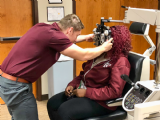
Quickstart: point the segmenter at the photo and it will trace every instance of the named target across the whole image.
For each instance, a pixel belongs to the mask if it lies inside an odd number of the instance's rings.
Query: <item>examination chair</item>
[[[123,91],[122,96],[123,97],[112,100],[106,101],[106,104],[109,106],[118,106],[117,110],[109,114],[103,116],[99,116],[85,119],[82,120],[121,120],[126,119],[127,115],[127,112],[124,110],[123,109],[121,105],[122,105],[122,102],[123,98],[128,91],[129,91],[132,86],[128,83],[126,83],[126,84]],[[141,81],[143,79],[142,76],[142,70],[143,72],[142,67],[144,66],[148,66],[147,64],[143,65],[146,58],[145,56],[144,58],[144,56],[133,53],[129,53],[128,58],[129,61],[131,66],[131,69],[129,77],[132,82],[136,83],[137,81]],[[144,76],[147,75],[146,73],[145,75],[143,71]],[[149,69],[148,71],[150,71],[150,67]],[[150,66],[150,63],[148,63],[149,65]],[[145,69],[146,71],[146,68]]]

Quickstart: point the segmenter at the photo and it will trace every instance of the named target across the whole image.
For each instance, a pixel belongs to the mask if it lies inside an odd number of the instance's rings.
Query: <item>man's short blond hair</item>
[[[83,29],[84,27],[84,26],[80,19],[77,15],[73,14],[69,14],[67,15],[59,21],[60,25],[61,25],[61,29],[64,30],[65,30],[70,27],[73,27],[74,32],[75,31],[79,31]]]

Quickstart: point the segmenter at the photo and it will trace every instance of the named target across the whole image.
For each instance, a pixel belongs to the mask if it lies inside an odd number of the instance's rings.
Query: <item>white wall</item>
[[[39,14],[38,12],[39,18],[39,22],[47,22],[47,7],[52,6],[64,6],[64,13],[65,15],[73,13],[72,12],[72,0],[63,0],[62,4],[48,4],[48,0],[38,0],[38,10]],[[54,22],[49,22],[52,23]]]
[[[65,15],[70,14],[71,14],[73,9],[72,6],[72,0],[61,0],[63,1],[62,4],[50,4],[49,5],[48,0],[37,0],[38,2],[38,15],[39,23],[42,22],[44,22],[50,24],[54,22],[48,22],[47,19],[47,7],[52,6],[64,6],[64,13]],[[47,72],[45,72],[41,77],[42,82],[41,80],[42,85],[41,83],[42,87],[41,85],[42,89],[42,95],[47,94],[48,94],[48,81]]]

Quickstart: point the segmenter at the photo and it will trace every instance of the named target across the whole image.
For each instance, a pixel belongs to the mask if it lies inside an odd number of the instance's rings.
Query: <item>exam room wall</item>
[[[93,33],[93,28],[96,28],[96,23],[100,23],[100,22],[101,17],[105,17],[103,18],[107,19],[111,16],[113,20],[120,20],[124,19],[124,15],[125,9],[120,7],[123,6],[121,5],[128,6],[138,8],[154,9],[158,9],[158,0],[76,0],[76,14],[79,16],[83,23],[85,27],[82,31],[82,34],[88,34]],[[132,44],[133,48],[132,51],[135,52],[142,54],[143,54],[146,49],[150,47],[150,46],[147,42],[142,36],[132,35]],[[156,39],[155,26],[150,26],[150,28],[149,35],[152,40],[156,46]],[[91,48],[95,47],[93,44],[93,42],[81,42],[83,43],[78,43],[76,44],[83,48]],[[82,69],[81,65],[82,67],[83,62],[81,61],[76,60],[76,75],[79,75],[79,73]],[[153,79],[154,77],[154,67],[155,66],[151,65],[150,79]],[[124,23],[106,23],[107,26],[120,25],[121,25]],[[155,59],[155,53],[154,51],[150,58],[153,59]],[[125,24],[126,25],[129,27],[129,24]]]
[[[47,19],[47,7],[58,6],[63,6],[64,8],[64,13],[65,15],[70,14],[71,14],[73,10],[72,9],[72,0],[61,0],[63,1],[62,4],[50,4],[49,5],[48,0],[37,0],[38,2],[38,19],[39,23],[44,22],[48,24],[52,24],[54,22],[58,22],[56,21],[48,22]],[[46,71],[41,77],[41,94],[43,95],[47,95],[48,93],[48,71]]]
[[[21,36],[25,34],[32,26],[33,25],[32,20],[32,1],[30,0],[0,0],[0,37],[8,37]],[[6,42],[0,42],[0,63],[1,65],[3,61],[7,56],[10,51],[17,41],[10,41]],[[33,92],[36,98],[36,85],[37,84],[33,83]],[[0,104],[2,104],[3,103],[1,97],[0,100]]]

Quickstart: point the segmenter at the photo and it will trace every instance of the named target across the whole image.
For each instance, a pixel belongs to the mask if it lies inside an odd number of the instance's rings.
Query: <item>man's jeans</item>
[[[38,116],[37,107],[36,101],[32,92],[32,84],[23,83],[10,80],[9,80],[5,78],[0,75],[0,97],[3,99],[7,106],[10,114],[12,117],[12,119],[10,120],[38,120]]]

